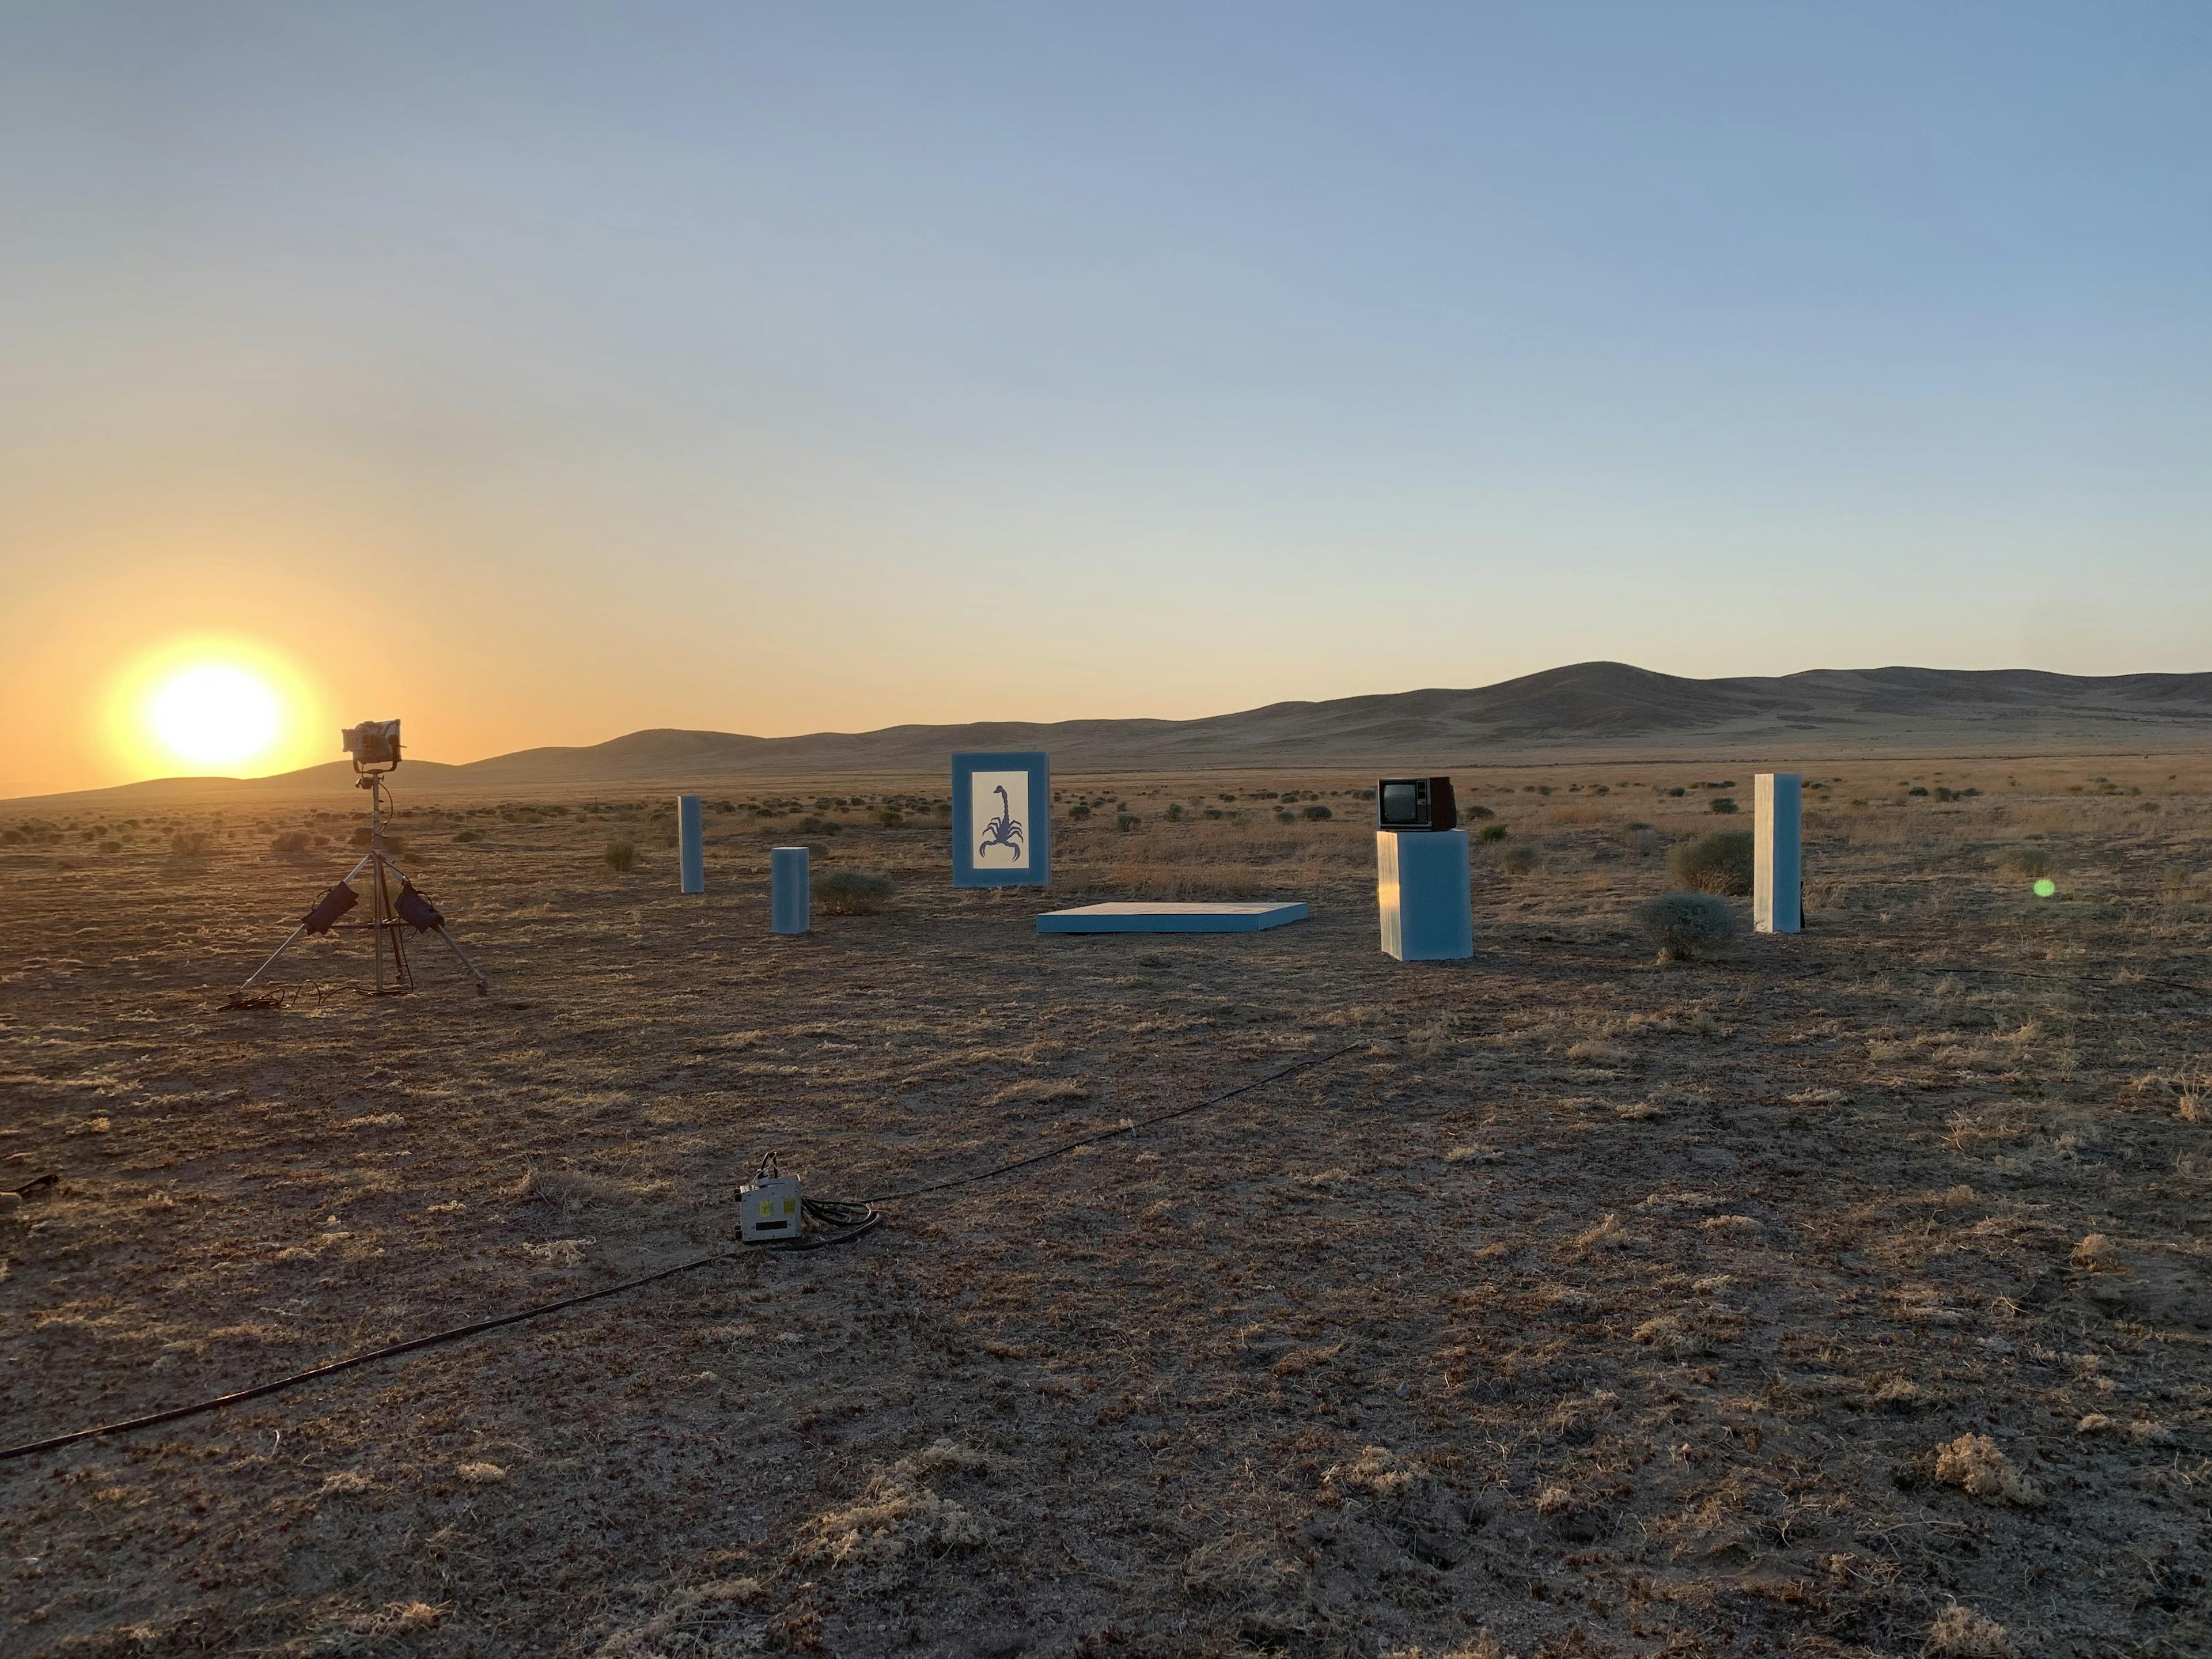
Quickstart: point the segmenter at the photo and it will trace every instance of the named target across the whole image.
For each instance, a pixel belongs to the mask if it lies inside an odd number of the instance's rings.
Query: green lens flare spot
[[[2033,890],[2037,896],[2048,899],[2055,895],[2057,889],[2055,882],[2048,878],[2039,878],[2033,883]]]

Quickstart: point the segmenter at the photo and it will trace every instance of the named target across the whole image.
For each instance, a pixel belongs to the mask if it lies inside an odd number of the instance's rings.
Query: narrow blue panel
[[[1302,902],[1116,902],[1093,904],[1038,915],[1036,931],[1049,933],[1250,933],[1279,927],[1307,918],[1307,906]]]
[[[681,880],[681,890],[686,894],[700,894],[705,891],[703,855],[703,831],[701,799],[696,795],[683,795],[678,798],[678,819]]]
[[[1754,932],[1795,933],[1802,927],[1802,775],[1790,773],[1754,775],[1755,801],[1753,916]]]
[[[1467,831],[1407,832],[1376,831],[1381,948],[1401,961],[1462,959],[1473,956],[1469,842]]]
[[[801,934],[809,932],[811,923],[810,854],[805,847],[785,847],[770,849],[771,928],[777,934]]]
[[[1042,751],[968,751],[953,754],[951,807],[955,887],[1049,886],[1050,799],[1048,757]]]

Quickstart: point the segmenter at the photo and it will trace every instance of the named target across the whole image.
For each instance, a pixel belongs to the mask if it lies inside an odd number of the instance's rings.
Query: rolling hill
[[[860,774],[938,773],[954,749],[1048,749],[1059,771],[1158,771],[1291,764],[1381,770],[1613,755],[1759,756],[1785,762],[1796,755],[2103,752],[2212,745],[2212,673],[2077,677],[2026,670],[1966,671],[1897,667],[1703,679],[1666,675],[1615,662],[1572,665],[1480,688],[1425,690],[1273,705],[1188,720],[1135,719],[896,726],[863,733],[826,732],[771,738],[706,731],[647,729],[590,746],[533,748],[459,765],[410,760],[398,781],[416,788],[494,790],[689,784]],[[38,800],[203,799],[209,792],[334,793],[354,781],[343,762],[255,781],[169,779]]]

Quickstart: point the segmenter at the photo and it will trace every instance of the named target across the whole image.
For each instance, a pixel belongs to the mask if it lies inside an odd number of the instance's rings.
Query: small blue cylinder
[[[777,934],[799,934],[809,932],[811,919],[809,851],[805,847],[781,847],[770,849],[771,930]]]
[[[704,893],[703,828],[701,798],[695,795],[679,795],[678,807],[682,891],[686,894]]]

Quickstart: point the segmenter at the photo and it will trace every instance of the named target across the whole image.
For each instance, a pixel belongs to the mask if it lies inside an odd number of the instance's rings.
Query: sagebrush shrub
[[[1333,816],[1331,809],[1326,805],[1314,804],[1304,806],[1302,810],[1302,817],[1310,821],[1320,821],[1330,819]]]
[[[1484,842],[1494,843],[1504,841],[1510,834],[1508,828],[1501,823],[1492,823],[1485,825],[1479,833],[1479,840]]]
[[[1754,836],[1751,830],[1716,831],[1670,848],[1666,860],[1669,878],[1680,889],[1735,896],[1747,896],[1753,891]]]
[[[1116,819],[1116,829],[1124,833],[1134,830],[1140,826],[1143,821],[1139,815],[1124,811],[1118,814]]]
[[[627,872],[634,867],[636,859],[636,848],[634,843],[625,838],[610,842],[604,851],[604,859],[608,866],[617,872]]]
[[[1711,799],[1709,803],[1709,810],[1715,814],[1729,815],[1736,813],[1739,810],[1736,801],[1732,798],[1722,796]]]
[[[281,833],[275,836],[270,844],[271,851],[280,854],[295,854],[307,851],[310,844],[310,837],[305,830],[292,830]]]
[[[843,916],[876,915],[884,912],[895,891],[895,884],[887,875],[848,870],[823,872],[811,884],[814,904],[824,915]]]
[[[1738,933],[1740,925],[1736,912],[1722,898],[1708,892],[1686,891],[1665,894],[1637,905],[1631,917],[1657,948],[1657,960],[1662,963],[1688,958],[1725,946]]]
[[[172,838],[171,849],[173,854],[181,857],[191,857],[203,855],[208,851],[210,842],[210,836],[202,830],[174,834]]]
[[[1516,878],[1530,875],[1538,866],[1540,860],[1534,848],[1522,844],[1508,849],[1498,859],[1498,867],[1506,875]]]
[[[2056,864],[2048,852],[2039,848],[2021,847],[2006,850],[1996,858],[1996,866],[2001,872],[2015,876],[2032,878],[2045,877],[2052,873]]]

